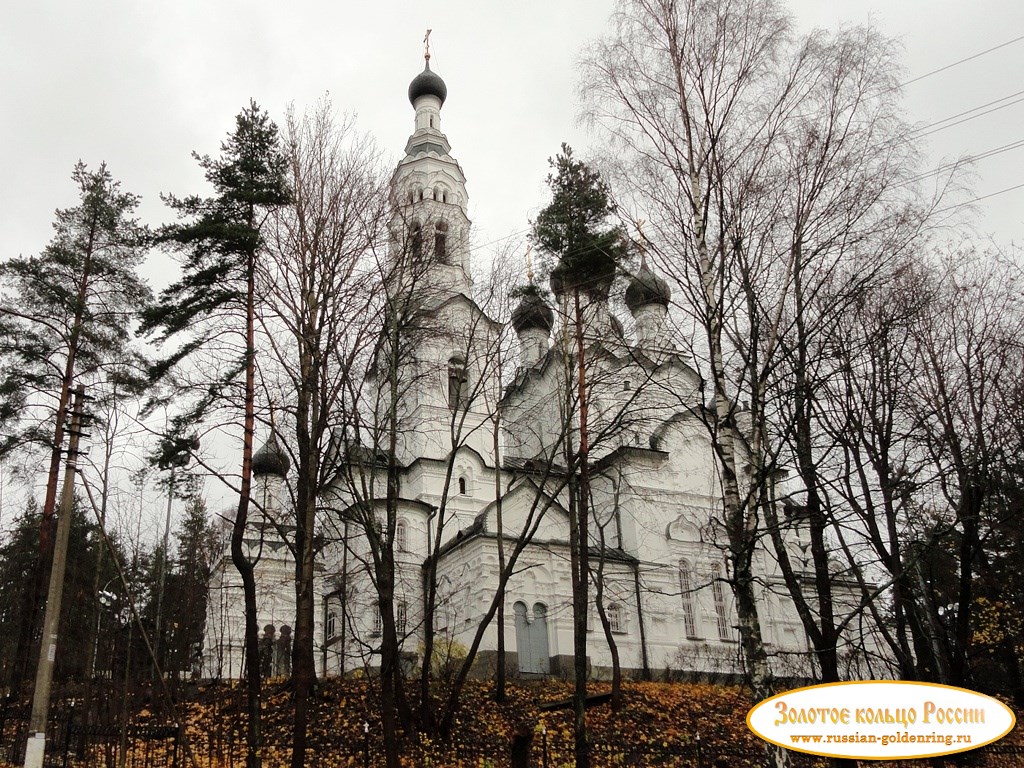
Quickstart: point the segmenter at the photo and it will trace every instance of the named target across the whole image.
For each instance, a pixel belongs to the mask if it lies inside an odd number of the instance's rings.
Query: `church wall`
[[[409,349],[399,362],[398,443],[395,456],[401,467],[395,604],[405,657],[422,652],[423,568],[443,515],[436,629],[459,646],[468,647],[496,592],[498,581],[492,420],[501,400],[503,459],[563,462],[559,440],[567,423],[576,444],[578,436],[574,382],[567,378],[562,337],[564,308],[553,332],[554,347],[536,326],[521,336],[529,363],[503,395],[492,351],[500,329],[473,301],[465,178],[440,127],[444,88],[435,81],[414,99],[415,128],[392,180],[397,205],[392,218],[390,264],[398,275],[385,287],[394,298],[400,293],[421,311],[420,326],[404,340]],[[725,540],[719,524],[721,494],[718,462],[698,413],[704,400],[698,375],[676,350],[661,347],[667,295],[649,295],[641,303],[632,303],[637,344],[630,344],[604,302],[590,303],[585,312],[593,506],[591,547],[611,553],[604,567],[604,583],[623,669],[639,670],[645,657],[652,672],[739,674],[741,666],[732,593],[726,581]],[[329,541],[321,552],[317,638],[322,669],[332,675],[379,666],[380,619],[366,534],[341,517],[359,496],[367,497],[382,521],[387,478],[377,465],[366,469],[369,491],[336,487],[328,499],[330,524],[321,528]],[[509,582],[504,600],[506,645],[513,671],[527,675],[568,674],[572,666],[572,596],[565,491],[545,514]],[[763,636],[780,672],[807,671],[807,641],[769,551],[755,553]],[[213,575],[205,670],[210,674],[241,675],[242,600],[238,576],[227,564]],[[278,625],[294,616],[293,566],[285,548],[268,546],[258,568],[260,622]],[[502,473],[504,527],[510,548],[539,492],[529,480]],[[387,389],[384,379],[371,381],[364,419],[377,437],[364,459],[385,449],[387,398],[372,399],[374,385]],[[593,675],[605,675],[612,660],[594,606],[590,605],[589,662]],[[284,520],[288,511],[275,509],[283,481],[279,477],[262,486],[268,508]],[[491,623],[481,644],[481,667],[492,661],[500,628]],[[795,558],[804,550],[799,524],[786,533]],[[458,438],[451,437],[454,400],[457,420],[468,410]],[[852,604],[858,593],[840,586],[837,602]],[[456,452],[447,492],[444,487],[448,456]],[[535,316],[528,325],[549,327],[549,320]]]
[[[245,614],[241,577],[231,562],[229,545],[225,545],[224,551],[211,579],[204,636],[203,676],[214,678],[240,678],[244,671]],[[283,627],[293,629],[295,618],[295,582],[294,561],[281,539],[271,540],[268,535],[254,570],[256,588],[257,624],[262,638],[267,626],[274,627],[274,637],[279,638]],[[319,611],[315,611],[316,630],[315,638],[319,636]],[[254,541],[249,547],[254,553],[259,547]],[[284,674],[284,667],[274,669],[274,673]]]
[[[379,666],[381,627],[377,591],[374,585],[373,563],[366,534],[361,525],[351,522],[347,528],[341,527],[337,536],[324,551],[325,571],[321,594],[324,631],[321,641],[328,646],[320,664],[326,664],[328,675]],[[422,619],[422,601],[421,565],[428,535],[427,512],[422,505],[403,503],[399,505],[396,517],[394,613],[400,634],[405,636],[403,648],[416,650]],[[377,500],[379,519],[383,521],[384,508],[382,500]]]
[[[558,462],[557,444],[565,419],[564,412],[566,399],[561,376],[561,363],[553,351],[547,362],[539,369],[534,369],[527,373],[520,372],[520,376],[527,377],[526,384],[508,393],[502,403],[503,433],[507,457],[529,459],[550,457],[554,451]]]

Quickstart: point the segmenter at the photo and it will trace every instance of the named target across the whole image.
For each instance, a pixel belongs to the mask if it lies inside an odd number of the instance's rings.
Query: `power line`
[[[1020,97],[1024,96],[1024,90],[1023,90],[958,113],[948,117],[917,128],[915,132],[922,132],[927,131],[933,133],[951,126],[945,126],[942,128],[936,128],[936,131],[929,131],[931,129],[956,119],[1008,100],[1017,98],[1016,100],[997,108],[1000,109],[1018,103],[1022,100],[1016,97]],[[983,115],[975,115],[966,119],[972,119]],[[989,114],[997,110],[994,109],[982,114]]]
[[[944,171],[952,169],[964,163],[974,162],[988,158],[1024,146],[1024,139],[1020,139],[1015,141],[980,153],[976,155],[970,155],[965,157],[960,161],[944,164],[907,180],[904,184],[910,184],[936,175]]]
[[[977,114],[975,114],[952,123],[930,130],[924,130],[932,126],[926,126],[918,135],[923,137],[961,124],[982,116],[984,116],[1024,101],[1024,95],[1013,101]]]
[[[1024,182],[1011,187],[981,196],[934,211],[934,213],[941,213],[961,208],[974,203],[1013,191],[1024,188]]]
[[[513,232],[508,235],[477,245],[472,246],[468,249],[470,254],[472,253],[495,244],[530,233],[530,229],[524,229],[519,231]]]
[[[949,64],[930,71],[906,81],[896,87],[903,87],[944,71],[1010,45],[1024,40],[1024,34],[1013,39],[992,47]]]

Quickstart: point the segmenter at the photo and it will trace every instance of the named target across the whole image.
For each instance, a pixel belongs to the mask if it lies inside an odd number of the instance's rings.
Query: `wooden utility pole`
[[[45,754],[45,732],[48,716],[50,693],[57,648],[58,632],[74,497],[74,483],[77,466],[78,447],[83,418],[83,405],[86,398],[84,387],[80,385],[73,390],[74,401],[69,429],[69,447],[58,515],[58,520],[51,572],[46,605],[42,640],[36,674],[29,730],[30,734],[26,748],[24,768],[42,768]]]

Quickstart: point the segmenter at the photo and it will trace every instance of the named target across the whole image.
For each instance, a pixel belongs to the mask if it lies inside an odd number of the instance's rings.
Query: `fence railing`
[[[47,726],[44,766],[48,768],[177,768],[180,764],[180,750],[181,730],[177,725],[98,725],[79,722],[81,714],[76,707],[62,703],[51,708]],[[23,764],[28,736],[29,710],[24,706],[15,706],[5,703],[0,705],[0,757],[13,765]]]
[[[623,768],[637,766],[656,768],[764,768],[765,754],[761,745],[704,745],[677,743],[634,744],[617,742],[592,742],[589,752],[591,768]],[[436,746],[429,750],[414,750],[413,761],[407,753],[402,764],[425,768],[569,768],[574,765],[572,742],[561,738],[546,740],[538,733],[527,753],[527,763],[517,763],[513,758],[511,744],[461,743],[447,750]],[[385,764],[383,744],[354,733],[352,738],[329,745],[311,743],[306,763],[309,768],[382,768]],[[945,759],[946,766],[968,765],[977,768],[1024,768],[1024,746],[994,744],[973,752],[968,756],[950,756]],[[270,745],[263,759],[264,768],[287,768],[290,745]],[[793,753],[794,768],[827,768],[828,758],[800,753]],[[202,765],[244,768],[244,751],[238,751],[232,759],[213,760]],[[930,760],[899,761],[900,768],[933,768],[938,764]],[[864,761],[859,765],[889,768],[893,763],[871,763]]]

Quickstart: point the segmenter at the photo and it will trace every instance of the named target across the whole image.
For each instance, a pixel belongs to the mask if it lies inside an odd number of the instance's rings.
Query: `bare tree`
[[[773,504],[770,491],[783,448],[770,431],[787,412],[793,417],[796,464],[809,500],[817,593],[808,601],[790,569],[789,584],[830,679],[836,677],[836,628],[824,534],[827,519],[820,501],[815,455],[811,444],[813,391],[809,355],[834,316],[814,316],[806,310],[818,292],[834,284],[840,265],[878,241],[894,211],[908,219],[899,187],[908,177],[911,157],[893,97],[891,46],[866,29],[799,38],[782,6],[770,0],[740,0],[713,5],[685,0],[637,0],[620,4],[611,35],[591,50],[584,63],[588,118],[623,151],[616,178],[623,199],[651,220],[661,265],[678,279],[687,310],[702,335],[695,347],[702,357],[711,401],[702,411],[721,469],[722,523],[744,657],[756,696],[764,697],[773,691],[772,674],[761,636],[753,556],[761,536],[761,514]],[[783,408],[773,387],[783,380],[796,398],[794,409]],[[789,762],[783,750],[773,750],[777,764]]]
[[[842,375],[828,385],[821,424],[838,449],[829,487],[847,518],[834,531],[850,559],[879,567],[886,575],[880,585],[865,584],[860,570],[854,572],[869,595],[890,594],[887,604],[867,603],[876,628],[904,678],[963,684],[971,682],[975,592],[997,534],[1015,515],[1002,479],[1012,472],[1006,458],[1016,452],[1018,435],[1003,414],[1012,407],[1021,372],[1018,345],[1011,341],[1019,332],[1020,314],[1011,279],[1015,271],[998,255],[977,256],[967,249],[936,257],[919,254],[899,265],[888,282],[869,289],[844,317],[834,356]]]
[[[1019,294],[1012,281],[1013,272],[999,255],[960,248],[937,260],[931,279],[933,301],[922,322],[911,331],[919,352],[917,369],[911,382],[913,419],[919,431],[923,455],[934,477],[934,529],[944,532],[957,570],[955,582],[944,586],[938,578],[930,579],[924,597],[937,613],[942,632],[940,663],[948,677],[942,681],[962,686],[972,684],[971,654],[975,587],[995,518],[1006,514],[999,496],[999,478],[1010,472],[1008,463],[1019,448],[1015,427],[1004,415],[1024,372],[1019,341],[1024,320],[1019,307]]]
[[[765,405],[765,389],[778,344],[781,306],[766,315],[757,289],[778,280],[767,230],[772,205],[753,193],[767,180],[766,162],[778,122],[799,100],[796,84],[800,70],[780,73],[777,66],[790,45],[789,18],[772,2],[732,2],[713,7],[693,2],[640,2],[623,4],[612,36],[597,46],[585,64],[585,78],[591,85],[590,118],[636,157],[631,189],[652,222],[662,263],[680,278],[686,300],[701,331],[707,366],[704,376],[711,389],[709,406],[703,412],[721,468],[722,520],[744,656],[756,697],[766,697],[774,688],[760,629],[752,559],[758,536],[758,513],[773,464],[765,449],[760,415]],[[752,410],[750,429],[742,429],[737,415],[744,398]],[[784,750],[775,751],[778,765],[789,763]]]
[[[914,489],[928,484],[927,466],[915,447],[911,382],[919,365],[913,329],[924,320],[933,297],[920,287],[927,281],[916,256],[896,265],[889,279],[868,287],[854,305],[848,307],[834,336],[830,356],[840,374],[825,380],[823,396],[829,405],[821,410],[820,427],[833,444],[835,455],[826,480],[834,501],[831,517],[837,539],[850,561],[879,564],[887,580],[877,588],[854,571],[866,595],[888,594],[889,607],[872,599],[866,606],[902,679],[931,678],[934,638],[929,613],[923,609],[915,573],[917,554],[911,543],[927,536],[917,518]]]
[[[357,364],[368,326],[351,320],[368,309],[370,289],[364,267],[384,238],[388,207],[387,186],[377,150],[369,139],[356,133],[352,119],[337,117],[326,99],[302,118],[290,112],[286,126],[286,141],[292,204],[275,212],[268,228],[268,257],[260,272],[261,318],[273,359],[260,366],[264,384],[278,404],[279,426],[297,469],[288,520],[294,520],[294,536],[286,535],[295,563],[296,610],[291,670],[294,692],[293,767],[306,764],[306,741],[315,676],[315,567],[318,514],[325,492],[339,474],[337,445],[332,444],[352,381],[352,367]]]

